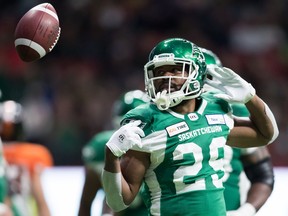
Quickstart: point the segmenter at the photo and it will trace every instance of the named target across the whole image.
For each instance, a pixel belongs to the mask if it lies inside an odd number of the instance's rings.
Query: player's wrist
[[[102,176],[103,189],[104,189],[106,197],[106,202],[109,207],[115,212],[118,212],[123,210],[127,208],[129,206],[125,204],[122,193],[122,176],[121,172],[112,173],[103,169]]]
[[[114,143],[107,143],[106,145],[107,147],[110,151],[115,157],[121,157],[125,152],[126,151],[122,151],[118,146],[113,144]]]

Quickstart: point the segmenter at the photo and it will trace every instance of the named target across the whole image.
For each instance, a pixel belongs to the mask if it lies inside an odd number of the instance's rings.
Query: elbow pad
[[[250,180],[252,184],[258,182],[266,184],[270,186],[273,191],[274,183],[274,172],[271,160],[270,158],[265,158],[257,163],[247,166],[244,167],[244,170],[246,174],[248,179]]]
[[[122,195],[122,194],[121,173],[113,173],[106,171],[103,168],[102,176],[102,180],[103,188],[105,192],[106,197],[106,201],[107,205],[115,212],[118,212],[123,210],[127,208],[129,206],[124,203]]]

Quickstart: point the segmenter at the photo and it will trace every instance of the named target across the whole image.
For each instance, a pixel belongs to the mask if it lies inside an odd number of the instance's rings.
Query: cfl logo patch
[[[124,139],[125,139],[125,135],[124,134],[120,134],[118,137],[119,142],[123,143]]]
[[[199,119],[198,115],[195,113],[190,113],[189,115],[188,113],[188,117],[191,121],[195,121]]]

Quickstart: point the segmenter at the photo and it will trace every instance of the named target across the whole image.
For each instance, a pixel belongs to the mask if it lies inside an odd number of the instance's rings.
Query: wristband
[[[118,212],[127,208],[129,206],[124,203],[124,202],[122,194],[122,186],[121,179],[122,177],[120,172],[118,173],[113,173],[109,172],[104,169],[103,168],[102,177],[103,189],[104,189],[106,197],[106,202],[107,204],[113,211]]]
[[[271,139],[268,144],[270,144],[277,138],[279,134],[279,130],[274,116],[268,105],[264,102],[262,103],[264,103],[265,111],[267,116],[270,120],[272,123],[273,128],[274,130],[273,135]]]
[[[240,215],[247,216],[254,216],[256,214],[256,210],[254,206],[252,204],[248,203],[244,203],[238,210],[240,214]]]

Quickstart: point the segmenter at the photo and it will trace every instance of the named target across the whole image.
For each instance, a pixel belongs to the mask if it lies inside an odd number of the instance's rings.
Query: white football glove
[[[142,147],[141,138],[145,135],[143,130],[142,129],[138,127],[141,123],[141,122],[142,121],[138,120],[129,123],[119,128],[110,138],[106,145],[116,157],[120,157],[135,145],[139,146],[140,148]]]
[[[253,205],[249,203],[245,203],[236,210],[231,211],[227,211],[227,216],[254,216],[256,214],[256,210],[254,206]]]
[[[219,67],[215,65],[208,65],[207,68],[207,73],[211,75],[213,77],[212,80],[206,79],[206,83],[211,86],[221,91],[222,93],[215,94],[215,98],[220,98],[225,100],[229,103],[241,103],[245,104],[246,103],[253,98],[255,94],[255,90],[251,84],[246,81],[233,71],[231,69],[224,67]]]

